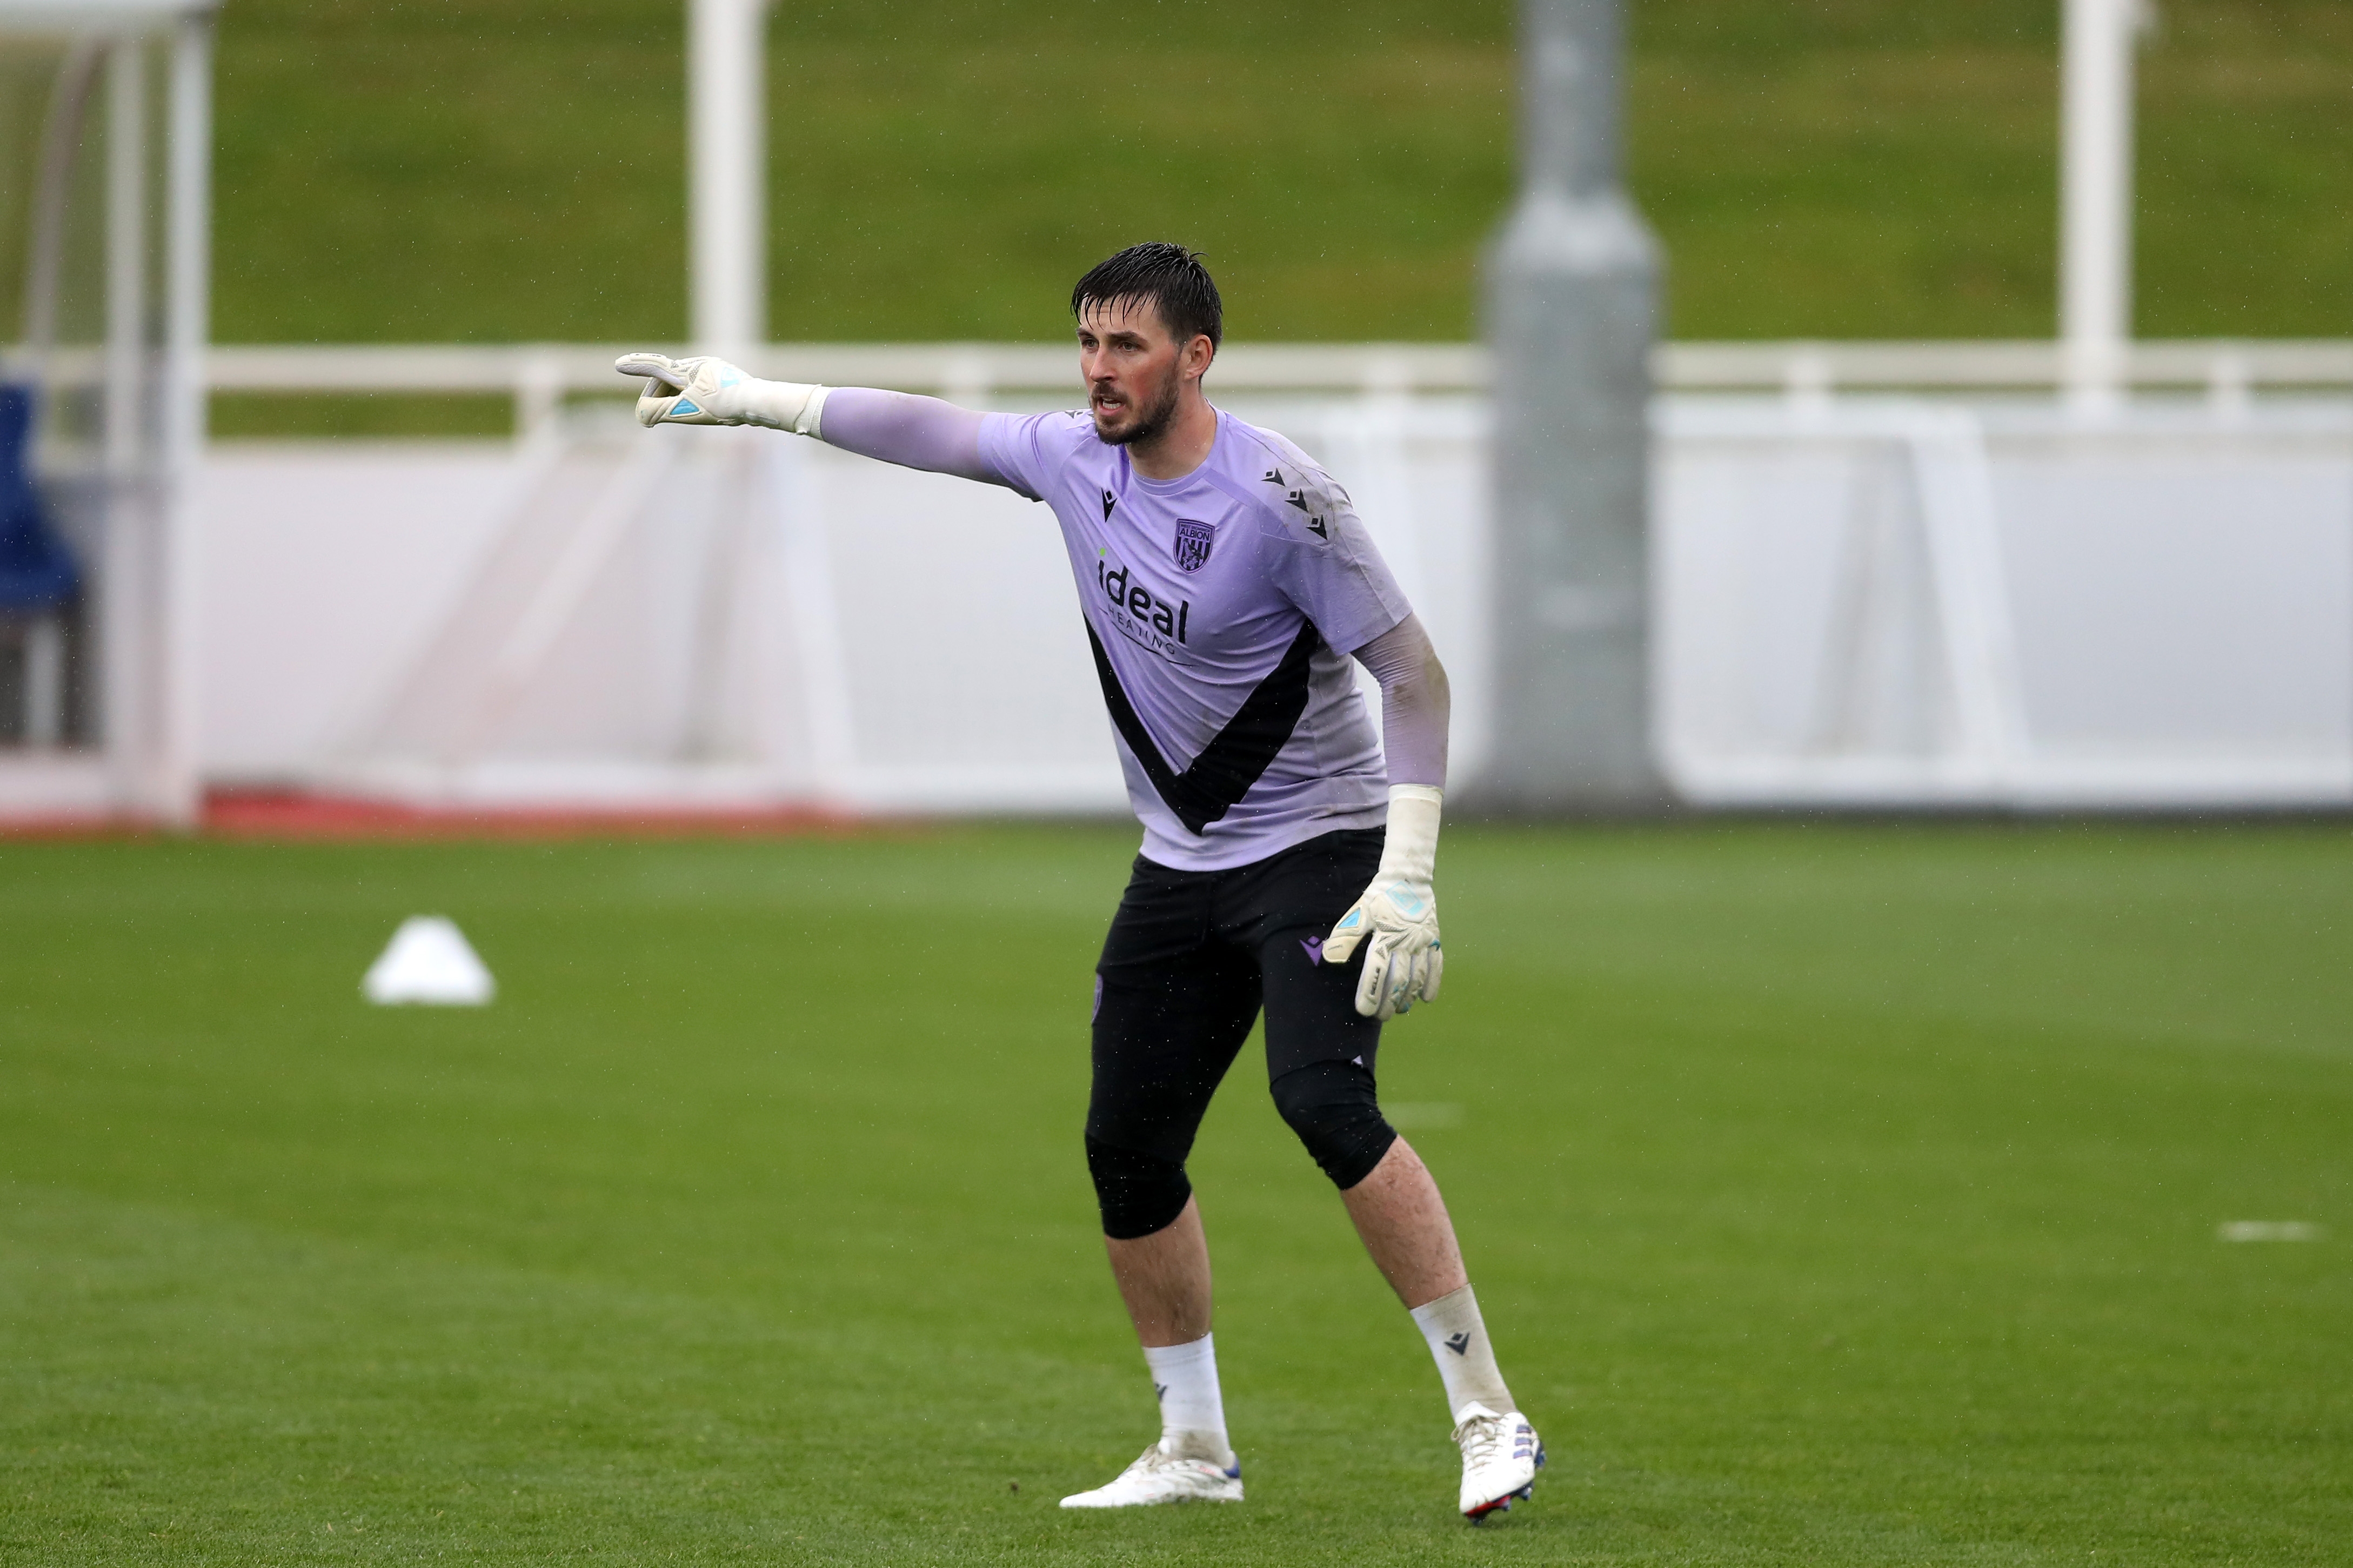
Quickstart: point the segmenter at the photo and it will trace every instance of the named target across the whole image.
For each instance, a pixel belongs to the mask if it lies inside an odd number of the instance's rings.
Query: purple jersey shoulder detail
[[[1180,480],[1151,481],[1134,472],[1124,449],[1100,442],[1083,411],[1029,416],[990,415],[980,427],[980,455],[1011,489],[1047,503],[1059,521],[1089,628],[1132,804],[1145,830],[1145,857],[1181,869],[1219,869],[1250,863],[1326,831],[1377,826],[1386,818],[1387,783],[1377,732],[1358,695],[1348,655],[1403,621],[1411,611],[1341,487],[1287,439],[1223,414],[1209,458]]]

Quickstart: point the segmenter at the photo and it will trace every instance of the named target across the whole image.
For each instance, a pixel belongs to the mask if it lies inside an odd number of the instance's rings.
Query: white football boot
[[[1507,1511],[1514,1499],[1531,1498],[1535,1472],[1544,1467],[1546,1456],[1540,1439],[1529,1421],[1516,1411],[1496,1414],[1475,1403],[1466,1405],[1452,1436],[1461,1451],[1463,1466],[1459,1510],[1475,1524],[1492,1512]]]
[[[1156,1441],[1113,1480],[1101,1488],[1063,1498],[1060,1505],[1066,1509],[1116,1508],[1204,1500],[1240,1501],[1244,1495],[1239,1459],[1228,1469],[1209,1459],[1174,1456]]]

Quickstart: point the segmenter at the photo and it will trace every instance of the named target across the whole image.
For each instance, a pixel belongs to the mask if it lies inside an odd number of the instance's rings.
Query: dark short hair
[[[1133,246],[1094,266],[1074,286],[1071,302],[1072,315],[1079,316],[1089,302],[1108,305],[1124,300],[1149,301],[1180,345],[1197,335],[1208,335],[1215,348],[1222,340],[1222,306],[1219,294],[1199,255],[1174,243],[1153,242]]]

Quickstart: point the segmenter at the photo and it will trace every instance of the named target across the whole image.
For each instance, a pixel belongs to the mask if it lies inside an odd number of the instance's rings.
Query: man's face
[[[1087,302],[1078,325],[1082,373],[1089,390],[1090,408],[1099,438],[1109,444],[1125,445],[1159,437],[1174,419],[1187,371],[1196,360],[1205,367],[1208,340],[1198,337],[1190,346],[1177,342],[1150,301],[1123,300]]]

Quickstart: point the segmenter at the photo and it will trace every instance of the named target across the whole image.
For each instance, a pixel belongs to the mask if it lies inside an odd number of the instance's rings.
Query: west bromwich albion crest
[[[1174,563],[1180,571],[1189,574],[1197,571],[1209,559],[1214,542],[1214,527],[1209,523],[1195,520],[1181,519],[1176,521],[1173,553]]]

